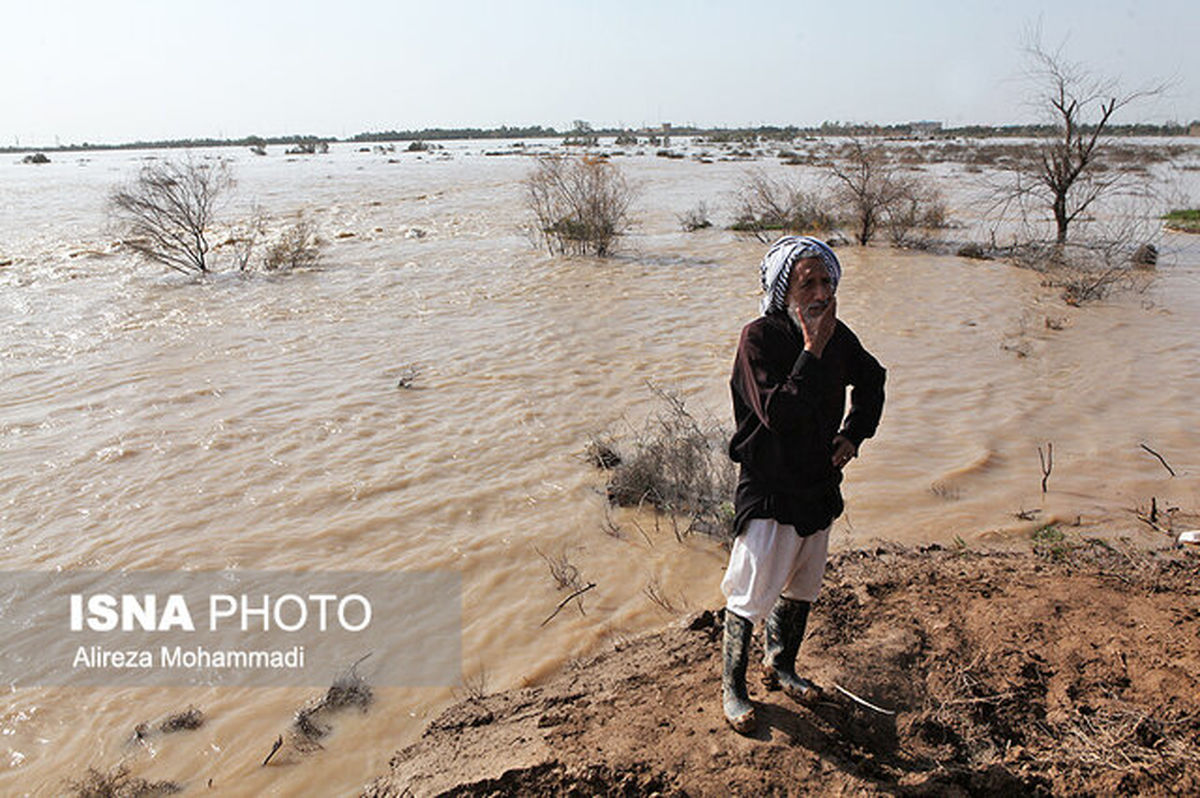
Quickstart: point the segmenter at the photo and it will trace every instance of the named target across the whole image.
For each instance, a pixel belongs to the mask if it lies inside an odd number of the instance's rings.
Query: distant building
[[[926,139],[941,133],[943,124],[939,121],[919,121],[910,123],[910,134],[915,137],[921,139]]]
[[[1190,125],[1189,130],[1189,136],[1200,137],[1200,122],[1195,122]]]

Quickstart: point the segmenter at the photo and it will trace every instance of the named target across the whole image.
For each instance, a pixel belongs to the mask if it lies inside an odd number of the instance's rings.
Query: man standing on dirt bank
[[[842,470],[876,428],[883,408],[885,371],[846,325],[836,319],[836,291],[842,270],[836,255],[825,243],[807,236],[785,236],[773,244],[761,263],[762,314],[742,330],[731,380],[736,429],[730,444],[730,457],[741,466],[735,501],[734,540],[722,587],[726,599],[723,658],[723,701],[726,718],[736,731],[747,734],[755,727],[755,713],[747,693],[746,672],[753,624],[765,618],[763,678],[768,689],[781,689],[796,701],[810,702],[820,695],[817,686],[796,674],[795,663],[812,601],[817,597],[824,570],[831,522],[844,510],[840,487]],[[849,413],[845,407],[846,387],[852,386]]]

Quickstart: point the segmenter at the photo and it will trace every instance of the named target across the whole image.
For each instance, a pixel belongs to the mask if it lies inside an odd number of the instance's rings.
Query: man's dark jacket
[[[839,321],[820,358],[804,351],[803,335],[784,312],[771,312],[749,323],[742,331],[731,379],[736,429],[730,443],[730,457],[741,466],[735,501],[735,535],[740,533],[750,518],[770,518],[793,526],[800,535],[810,535],[826,527],[845,509],[840,491],[841,471],[832,465],[833,439],[839,432],[857,446],[874,434],[883,410],[885,370],[844,323]],[[851,386],[849,414],[845,413],[846,387]]]

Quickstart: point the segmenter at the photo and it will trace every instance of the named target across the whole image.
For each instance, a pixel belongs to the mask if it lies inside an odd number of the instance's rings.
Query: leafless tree
[[[894,169],[890,168],[884,148],[879,144],[868,144],[860,139],[853,139],[848,143],[846,156],[834,160],[829,168],[838,185],[840,198],[852,209],[856,230],[855,237],[861,245],[867,244],[874,235],[878,226],[888,211],[908,193],[910,187],[897,177]]]
[[[866,245],[881,227],[886,230],[892,242],[898,246],[910,246],[923,242],[922,234],[945,225],[946,209],[940,193],[935,186],[911,174],[906,174],[899,165],[892,163],[883,145],[856,138],[850,140],[828,167],[837,187],[836,195],[840,202],[851,209],[850,222],[855,226],[855,237],[860,244]]]
[[[1104,198],[1122,190],[1123,172],[1107,168],[1105,156],[1110,144],[1106,135],[1116,113],[1133,102],[1160,94],[1167,89],[1166,84],[1124,92],[1116,79],[1104,77],[1066,58],[1061,47],[1052,51],[1044,47],[1037,31],[1028,34],[1024,51],[1033,104],[1048,117],[1050,133],[1038,143],[1031,157],[1017,160],[1011,182],[997,193],[997,206],[1005,216],[1014,207],[1026,216],[1029,206],[1050,210],[1054,220],[1056,245],[1066,244],[1071,224],[1089,213]]]
[[[208,273],[210,244],[207,238],[220,197],[235,183],[226,162],[198,163],[190,158],[182,160],[164,160],[146,164],[132,182],[113,191],[109,198],[111,210],[127,237],[125,243],[145,258],[186,274]]]
[[[553,254],[570,254],[608,256],[618,238],[630,227],[629,210],[636,193],[619,168],[606,159],[590,157],[574,158],[547,156],[538,159],[534,168],[524,182],[527,206],[535,219],[534,237]]]
[[[908,188],[887,211],[884,224],[891,244],[900,247],[922,247],[930,244],[934,236],[933,231],[946,227],[948,213],[943,197],[936,185],[928,184],[913,179],[907,181]]]

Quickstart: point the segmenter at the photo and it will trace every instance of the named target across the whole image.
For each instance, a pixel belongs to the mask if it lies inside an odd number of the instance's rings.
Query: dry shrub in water
[[[618,238],[627,231],[630,224],[629,211],[635,192],[618,167],[602,158],[587,157],[577,158],[546,156],[538,158],[535,167],[525,181],[526,203],[535,220],[534,237],[553,254],[588,255],[603,257],[610,254]]]
[[[171,714],[159,724],[159,730],[166,734],[185,730],[193,730],[202,726],[205,720],[204,714],[199,708],[190,707],[186,710]]]
[[[1065,244],[1031,241],[1016,244],[996,251],[1017,265],[1045,273],[1045,285],[1060,289],[1062,299],[1068,304],[1077,305],[1104,300],[1114,293],[1128,291],[1145,291],[1153,277],[1153,270],[1137,267],[1133,260],[1138,248],[1137,242],[1153,238],[1141,219],[1133,219],[1126,224],[1109,227],[1104,235]]]
[[[263,261],[263,268],[268,271],[299,268],[315,265],[319,258],[318,240],[315,226],[312,221],[301,216],[295,223],[284,230],[279,239],[267,248]]]
[[[888,154],[881,144],[870,144],[857,139],[849,142],[842,148],[838,158],[829,168],[838,186],[836,194],[840,202],[852,209],[852,221],[856,229],[855,236],[860,244],[865,245],[873,238],[878,228],[884,227],[893,243],[899,246],[911,246],[929,242],[930,230],[945,226],[946,210],[938,189],[914,175],[907,175],[890,162]]]
[[[186,274],[201,274],[210,271],[208,235],[220,198],[235,184],[227,162],[198,163],[190,158],[182,160],[165,160],[147,164],[133,181],[114,190],[109,197],[110,210],[126,237],[125,243],[144,258]]]
[[[706,203],[701,201],[694,207],[677,217],[679,221],[681,228],[684,232],[691,232],[712,227],[712,223],[709,217],[709,211]]]
[[[940,192],[934,185],[922,185],[913,180],[906,195],[900,197],[886,213],[885,224],[889,239],[893,245],[900,247],[927,247],[933,242],[933,231],[947,227],[947,209]]]
[[[288,732],[288,740],[291,748],[303,755],[323,748],[319,741],[332,731],[332,726],[328,721],[329,716],[349,707],[356,707],[365,713],[374,699],[373,691],[364,677],[357,672],[357,667],[366,657],[366,655],[336,678],[324,695],[297,710],[293,723]],[[264,762],[264,766],[270,762],[282,745],[283,739],[281,735]]]
[[[732,230],[750,234],[763,243],[768,243],[782,233],[819,234],[836,226],[838,221],[827,209],[831,204],[819,191],[807,190],[785,180],[774,179],[761,170],[748,171],[736,192],[737,211]]]
[[[549,556],[535,546],[535,550],[547,565],[550,574],[559,590],[577,590],[582,586],[579,569],[570,561],[569,556],[565,550],[558,556]]]
[[[255,209],[246,219],[231,223],[217,224],[216,212],[223,198],[236,184],[226,161],[196,162],[189,157],[181,160],[167,159],[145,165],[132,181],[113,190],[109,197],[110,212],[127,245],[144,259],[189,275],[203,275],[215,271],[216,251],[223,250],[223,267],[249,272],[257,263],[266,271],[313,265],[319,257],[315,225],[303,216],[263,252],[262,241],[269,220],[260,209]],[[210,243],[219,229],[218,244]],[[261,261],[255,259],[261,251]]]
[[[726,454],[731,431],[715,422],[703,426],[688,410],[680,397],[651,384],[649,388],[661,403],[661,409],[650,417],[632,442],[632,452],[625,455],[610,473],[607,488],[608,499],[619,506],[638,506],[649,504],[661,512],[687,517],[689,522],[684,534],[694,530],[713,535],[726,535],[731,531],[732,505],[736,476],[733,464]]]

